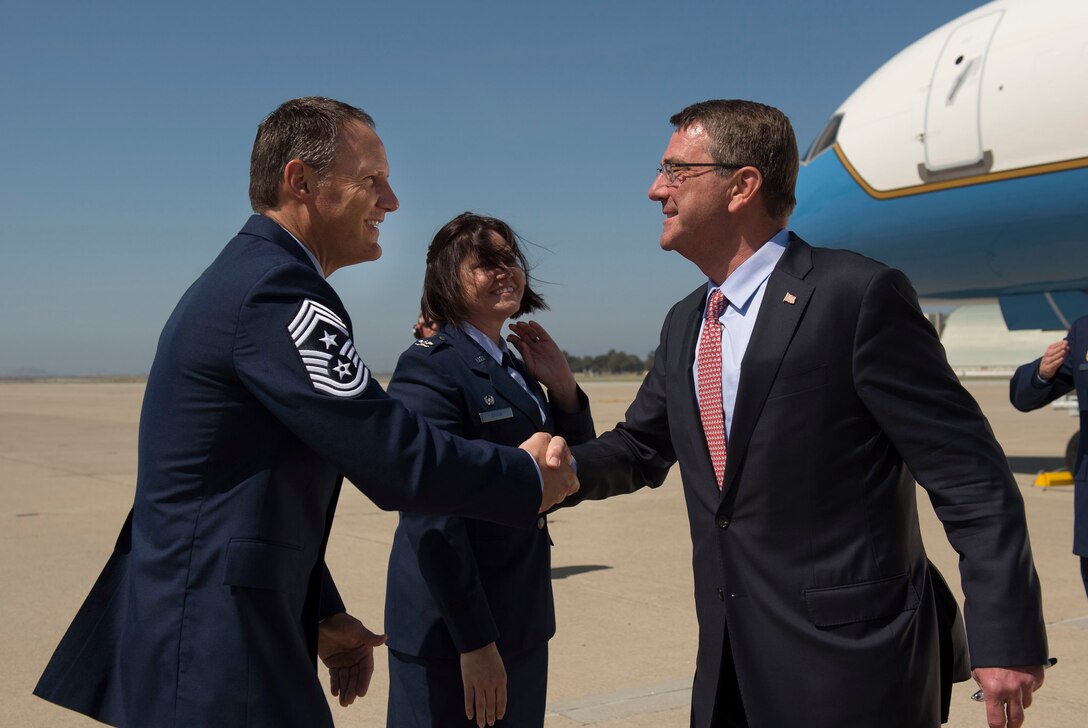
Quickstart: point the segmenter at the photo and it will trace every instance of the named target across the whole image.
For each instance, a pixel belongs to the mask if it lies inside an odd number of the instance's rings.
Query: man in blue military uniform
[[[110,724],[121,726],[330,726],[333,721],[314,669],[317,654],[329,665],[334,693],[346,704],[365,692],[373,667],[372,647],[382,642],[348,614],[324,565],[324,552],[343,475],[383,508],[448,513],[530,528],[539,513],[578,488],[570,467],[554,467],[570,458],[562,439],[539,434],[518,449],[456,439],[432,428],[382,391],[354,348],[350,319],[326,277],[340,267],[379,258],[379,224],[399,204],[390,186],[384,148],[365,112],[330,99],[306,98],[286,102],[260,124],[252,153],[250,196],[255,214],[184,295],[164,328],[149,378],[140,422],[138,475],[134,506],[112,556],[34,690],[37,695]]]
[[[1081,435],[1073,468],[1074,482],[1074,528],[1073,553],[1079,557],[1081,574],[1085,590],[1088,595],[1088,458],[1083,434],[1088,423],[1088,316],[1074,321],[1065,338],[1049,345],[1041,357],[1018,368],[1010,381],[1010,401],[1017,409],[1025,412],[1040,408],[1075,390],[1078,396]]]

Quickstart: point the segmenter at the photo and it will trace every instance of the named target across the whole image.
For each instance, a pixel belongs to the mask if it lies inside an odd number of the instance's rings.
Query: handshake
[[[540,512],[544,512],[579,490],[579,481],[572,467],[572,455],[564,438],[559,436],[551,436],[546,433],[538,432],[518,447],[533,456],[539,468],[543,484]]]

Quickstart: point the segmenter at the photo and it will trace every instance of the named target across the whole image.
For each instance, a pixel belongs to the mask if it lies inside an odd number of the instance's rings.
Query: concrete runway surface
[[[0,382],[0,516],[2,520],[0,641],[4,658],[0,670],[0,724],[27,727],[91,726],[99,724],[31,696],[31,691],[43,667],[106,560],[131,503],[136,471],[136,438],[142,383],[76,382]],[[650,728],[686,727],[696,641],[688,527],[676,468],[662,488],[563,511],[552,517],[553,565],[558,631],[551,643],[548,728]],[[1007,379],[968,381],[1004,447],[1025,498],[1035,558],[1043,588],[1051,651],[1059,660],[1028,713],[1027,725],[1060,728],[1085,725],[1088,703],[1088,607],[1071,547],[1072,487],[1033,488],[1035,471],[1059,468],[1067,439],[1078,423],[1065,411],[1016,412],[1007,402]],[[375,631],[381,630],[386,562],[397,515],[381,512],[352,487],[344,486],[327,557],[349,610]],[[337,726],[384,727],[387,675],[385,650],[380,650],[370,695],[348,708],[332,705]],[[582,382],[591,400],[599,432],[618,422],[636,391],[638,383],[590,380]],[[926,549],[958,593],[957,559],[920,491]],[[974,683],[955,686],[950,727],[986,726],[982,705],[969,701]]]

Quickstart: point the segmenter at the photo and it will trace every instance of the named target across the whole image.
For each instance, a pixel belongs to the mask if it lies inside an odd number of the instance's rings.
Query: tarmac
[[[0,645],[0,725],[11,726],[87,727],[98,723],[32,697],[31,691],[51,653],[104,564],[131,503],[136,473],[136,443],[142,383],[70,382],[0,382],[0,586]],[[558,631],[551,642],[547,728],[686,728],[696,642],[688,527],[678,472],[675,468],[662,488],[564,510],[552,516],[553,572]],[[1085,726],[1088,710],[1088,607],[1075,556],[1071,555],[1073,488],[1032,486],[1036,471],[1060,468],[1067,439],[1078,426],[1068,412],[1048,408],[1029,414],[1017,413],[1007,402],[1007,379],[967,380],[1004,448],[1025,500],[1036,566],[1041,578],[1051,653],[1059,659],[1028,712],[1027,725],[1060,728]],[[344,485],[327,558],[349,610],[377,632],[382,626],[386,564],[397,514],[382,512],[350,485]],[[368,696],[349,708],[331,704],[338,727],[384,727],[388,679],[383,648]],[[590,379],[583,381],[600,433],[617,423],[636,391],[638,383]],[[930,556],[958,592],[957,559],[920,489],[923,536]],[[950,727],[986,726],[983,707],[969,699],[974,683],[955,685]],[[782,699],[789,699],[790,685],[782,684]]]

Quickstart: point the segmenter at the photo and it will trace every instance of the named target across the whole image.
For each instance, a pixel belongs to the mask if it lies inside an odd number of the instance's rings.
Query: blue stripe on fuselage
[[[826,152],[800,170],[797,188],[798,205],[789,226],[811,244],[853,250],[905,271],[921,296],[948,298],[989,297],[1019,293],[1088,288],[1088,256],[1083,244],[1088,228],[1088,168],[1043,174],[883,200],[876,199],[865,192],[849,174],[834,153]]]

